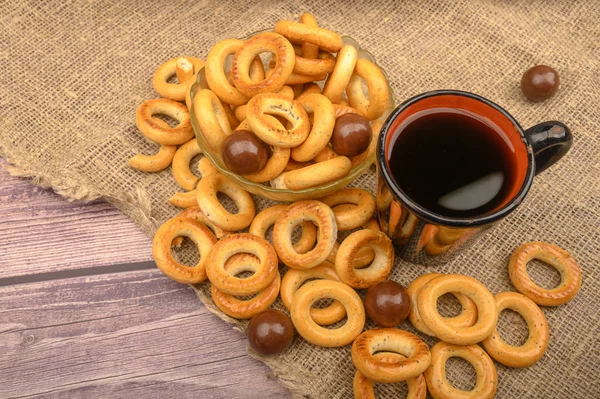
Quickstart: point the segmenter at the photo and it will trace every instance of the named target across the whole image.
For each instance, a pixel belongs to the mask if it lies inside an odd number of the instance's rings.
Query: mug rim
[[[499,105],[479,95],[469,92],[457,90],[435,90],[422,93],[412,97],[401,103],[388,117],[382,126],[377,145],[377,165],[380,173],[385,180],[386,184],[396,198],[410,211],[420,218],[437,225],[443,225],[453,227],[472,227],[485,225],[496,221],[508,215],[521,204],[530,189],[534,175],[534,155],[532,146],[523,129],[511,114]],[[389,129],[398,116],[408,107],[424,99],[444,95],[453,95],[467,97],[481,102],[493,108],[504,116],[515,128],[521,137],[526,148],[527,158],[527,169],[525,178],[517,194],[506,204],[498,210],[486,215],[468,218],[456,218],[448,217],[432,212],[413,201],[397,184],[390,171],[386,156],[385,144]]]

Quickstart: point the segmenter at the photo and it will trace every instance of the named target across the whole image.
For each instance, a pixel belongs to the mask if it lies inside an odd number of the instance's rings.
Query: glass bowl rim
[[[190,104],[190,117],[196,140],[204,156],[208,157],[217,170],[231,180],[243,186],[248,186],[254,188],[259,192],[262,191],[276,195],[314,195],[314,193],[320,191],[327,192],[341,184],[339,182],[345,182],[344,187],[357,179],[368,168],[375,162],[376,154],[376,150],[360,163],[352,168],[348,174],[342,178],[317,186],[297,190],[277,188],[261,183],[255,182],[243,176],[232,172],[221,164],[220,160],[216,159],[212,149],[206,149],[200,142],[198,138],[198,134],[203,134],[196,119],[193,102],[195,92],[204,88],[201,79],[205,80],[204,73],[205,67],[203,66],[197,74],[196,79],[189,88]],[[369,55],[366,58],[380,68],[386,79],[388,88],[390,95],[390,101],[387,109],[384,115],[389,115],[395,104],[395,96],[388,76],[385,70],[377,63],[375,58],[369,51],[362,48],[355,39],[350,36],[342,35],[342,43],[350,42],[356,47],[359,54],[359,58],[365,58],[364,54]],[[267,32],[273,32],[269,29],[264,29],[253,32],[239,39],[246,40],[257,34]],[[372,139],[376,140],[376,136]]]

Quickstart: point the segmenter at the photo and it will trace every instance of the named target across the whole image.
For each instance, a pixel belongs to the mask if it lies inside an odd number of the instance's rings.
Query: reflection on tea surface
[[[390,169],[399,187],[416,203],[434,213],[453,218],[466,218],[485,214],[495,209],[504,200],[513,178],[514,172],[513,160],[514,154],[512,146],[501,130],[488,119],[461,109],[435,108],[418,112],[411,116],[399,126],[392,139],[388,153]]]

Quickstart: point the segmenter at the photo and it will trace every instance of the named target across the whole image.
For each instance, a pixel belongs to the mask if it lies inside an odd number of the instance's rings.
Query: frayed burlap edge
[[[140,193],[135,196],[126,193],[125,198],[129,197],[132,201],[127,201],[107,194],[84,187],[75,180],[68,176],[60,175],[52,175],[38,171],[31,167],[20,165],[7,148],[0,148],[0,156],[4,161],[0,166],[12,176],[29,179],[31,183],[47,189],[51,189],[69,201],[76,201],[89,202],[101,198],[107,201],[134,220],[147,236],[152,238],[158,223],[156,219],[148,217],[151,211],[150,200]],[[279,363],[272,357],[264,357],[247,347],[248,355],[266,364],[272,371],[271,375],[275,377],[281,384],[289,390],[294,399],[306,398],[316,393],[305,388],[301,382],[305,380],[306,375],[300,374],[298,369],[291,370],[285,365]],[[246,330],[244,324],[222,313],[214,304],[211,298],[195,286],[191,285],[200,300],[209,311],[227,323],[232,325],[234,330],[244,333]],[[140,201],[134,202],[135,197]]]
[[[9,148],[0,146],[0,158],[4,160],[0,167],[4,169],[12,176],[29,179],[34,184],[46,189],[50,189],[70,201],[77,201],[88,202],[102,198],[131,218],[144,232],[148,237],[152,238],[159,223],[156,219],[147,215],[151,215],[151,200],[144,191],[138,189],[134,194],[126,192],[117,197],[101,190],[94,190],[92,185],[86,187],[76,178],[66,173],[58,175],[47,173],[25,165],[21,162],[17,162],[17,157],[13,156]]]
[[[78,184],[70,183],[68,178],[64,176],[55,176],[45,173],[37,171],[34,168],[16,164],[16,157],[12,157],[7,149],[0,147],[0,157],[7,163],[0,163],[0,167],[6,170],[12,176],[30,179],[32,183],[43,188],[52,188],[53,191],[71,201],[77,200],[87,202],[100,198],[102,195]]]

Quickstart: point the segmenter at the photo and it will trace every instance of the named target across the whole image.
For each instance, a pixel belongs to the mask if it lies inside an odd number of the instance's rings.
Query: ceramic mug
[[[572,143],[571,133],[563,123],[555,121],[543,122],[525,131],[506,110],[494,103],[476,94],[453,90],[440,90],[420,94],[404,102],[393,111],[383,125],[379,136],[376,162],[378,179],[376,195],[380,227],[397,245],[397,254],[406,261],[424,265],[437,265],[446,263],[477,239],[482,234],[516,209],[523,201],[531,186],[534,177],[552,165],[568,152]],[[430,211],[407,195],[395,180],[390,167],[389,156],[392,139],[398,134],[397,130],[406,124],[407,119],[418,112],[437,108],[449,108],[456,112],[467,112],[494,124],[510,142],[513,153],[510,159],[516,172],[512,176],[511,188],[494,209],[480,215],[469,217],[449,217]],[[408,170],[401,173],[412,173]]]

